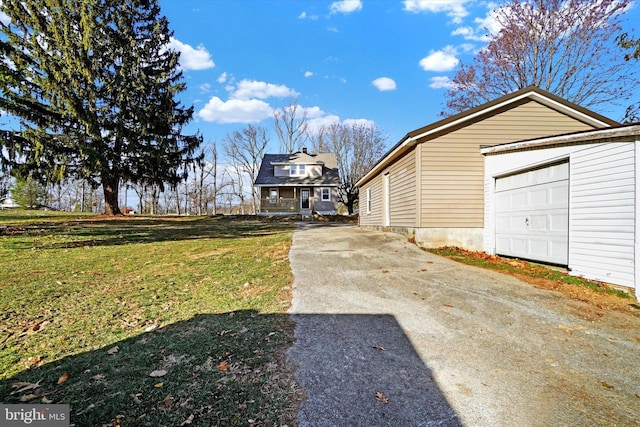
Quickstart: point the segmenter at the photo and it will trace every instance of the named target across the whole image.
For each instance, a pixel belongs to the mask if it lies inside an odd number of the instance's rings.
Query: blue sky
[[[273,129],[272,109],[281,107],[290,99],[297,98],[300,105],[305,108],[314,126],[340,121],[363,120],[375,123],[388,138],[387,146],[393,145],[408,132],[438,120],[445,100],[446,84],[460,62],[471,63],[475,53],[486,44],[486,28],[495,28],[490,14],[498,3],[487,1],[453,0],[352,0],[340,1],[272,0],[160,0],[162,13],[168,17],[174,36],[173,48],[180,50],[187,90],[182,96],[183,103],[196,107],[195,119],[188,127],[189,131],[199,129],[207,142],[221,142],[227,134],[251,123]],[[619,121],[623,115],[624,108],[613,106],[596,111]],[[637,6],[627,13],[626,29],[630,30],[640,17]],[[272,132],[269,152],[278,151],[277,136]]]

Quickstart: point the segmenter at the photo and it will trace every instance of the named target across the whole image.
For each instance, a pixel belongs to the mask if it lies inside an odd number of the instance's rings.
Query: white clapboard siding
[[[616,284],[634,287],[634,250],[635,228],[635,173],[634,166],[635,152],[633,143],[605,143],[591,146],[571,154],[570,180],[569,265],[572,274]]]

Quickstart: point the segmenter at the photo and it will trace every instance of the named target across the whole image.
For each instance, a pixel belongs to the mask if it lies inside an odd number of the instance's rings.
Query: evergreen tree
[[[171,35],[166,17],[162,17],[156,0],[4,0],[1,8],[13,21],[0,27],[6,38],[3,48],[6,53],[8,68],[23,71],[25,79],[5,79],[8,84],[2,84],[0,106],[21,119],[20,132],[5,132],[4,143],[10,164],[29,170],[37,170],[41,177],[55,180],[70,175],[89,181],[94,187],[103,186],[106,214],[119,214],[118,191],[120,181],[158,185],[163,190],[165,182],[175,186],[183,177],[201,141],[200,135],[183,135],[182,127],[192,119],[193,108],[184,108],[174,97],[185,89],[178,63],[178,53],[167,48]]]
[[[36,209],[44,206],[48,194],[45,186],[30,176],[23,178],[17,178],[11,186],[10,190],[13,198],[17,204],[27,209]]]

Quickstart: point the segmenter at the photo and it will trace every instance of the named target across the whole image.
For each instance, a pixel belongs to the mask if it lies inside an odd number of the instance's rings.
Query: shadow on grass
[[[211,238],[235,238],[267,236],[293,230],[295,222],[252,216],[216,216],[214,217],[119,217],[113,218],[101,217],[79,218],[75,221],[51,222],[43,222],[0,228],[0,235],[23,237],[36,237],[50,235],[65,236],[64,241],[36,244],[39,249],[60,249],[87,246],[107,246]],[[35,246],[31,240],[12,245],[17,249],[31,249]]]
[[[292,375],[285,368],[283,351],[290,345],[292,323],[287,315],[265,315],[248,310],[220,314],[202,315],[124,340],[96,350],[71,356],[28,370],[0,383],[0,402],[17,403],[25,396],[31,395],[30,403],[54,402],[71,405],[71,423],[80,426],[116,425],[119,417],[123,426],[179,426],[191,418],[195,425],[249,425],[252,419],[256,425],[283,425],[291,422],[294,414],[297,391]],[[37,383],[39,387],[12,394],[20,388],[11,388],[16,382]],[[58,384],[62,376],[68,376],[67,380]]]
[[[119,422],[128,426],[169,426],[192,425],[257,426],[295,424],[296,418],[301,425],[327,426],[348,425],[356,426],[389,425],[397,426],[436,425],[457,426],[461,424],[427,368],[392,315],[294,315],[297,342],[289,351],[286,365],[283,351],[293,343],[291,317],[284,314],[260,314],[254,311],[239,311],[214,315],[201,315],[92,351],[67,357],[21,373],[0,383],[0,403],[18,403],[21,397],[32,394],[30,403],[41,403],[42,399],[71,405],[71,422],[77,426],[115,425]],[[296,414],[302,392],[285,365],[296,370],[296,378],[307,394],[307,399]],[[12,386],[18,382],[40,385],[18,393]],[[58,380],[68,375],[68,379],[58,384]]]

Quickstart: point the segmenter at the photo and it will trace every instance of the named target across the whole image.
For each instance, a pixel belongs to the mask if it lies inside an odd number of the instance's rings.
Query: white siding
[[[570,266],[572,274],[588,278],[621,285],[634,287],[635,206],[635,146],[631,143],[606,143],[597,145],[572,153],[570,177],[571,188],[570,195],[570,243],[569,248]]]

